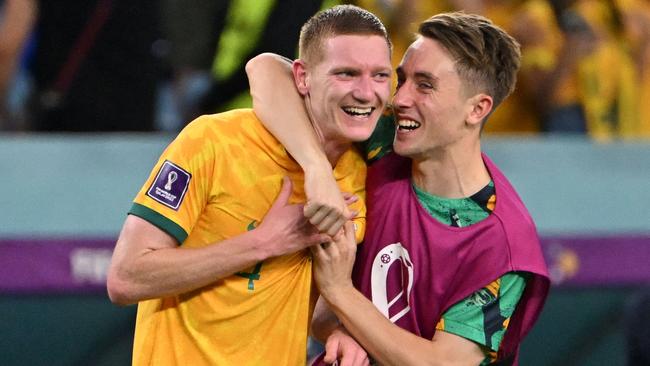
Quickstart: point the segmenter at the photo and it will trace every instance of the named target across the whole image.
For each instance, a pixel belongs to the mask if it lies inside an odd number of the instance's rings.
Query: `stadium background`
[[[132,199],[150,171],[158,156],[173,137],[184,111],[170,104],[170,85],[162,83],[154,125],[150,132],[37,133],[27,130],[0,132],[0,365],[129,365],[136,306],[118,307],[110,303],[105,292],[105,276],[113,245]],[[590,135],[540,134],[530,133],[522,135],[490,135],[485,138],[485,150],[510,178],[536,221],[554,283],[547,305],[537,325],[523,344],[522,365],[544,366],[557,365],[626,365],[626,308],[650,283],[650,141],[641,139],[618,140],[615,136],[597,141]],[[231,60],[206,62],[209,73],[238,73]],[[201,89],[220,102],[225,102],[218,89],[205,90],[205,74],[199,73],[188,93]],[[153,49],[160,53],[166,46],[158,41]],[[256,48],[250,47],[239,54],[242,59]],[[235,90],[233,84],[225,83],[225,88]],[[234,96],[234,103],[247,103]]]
[[[173,136],[169,134],[123,134],[81,135],[28,135],[0,136],[0,193],[1,220],[0,228],[0,365],[123,365],[129,363],[135,306],[120,308],[111,304],[105,294],[104,281],[112,246],[135,193],[149,172],[157,157]],[[597,144],[582,138],[548,136],[521,138],[488,138],[485,144],[486,150],[512,180],[537,222],[555,284],[541,319],[523,345],[522,365],[625,365],[623,311],[626,302],[650,279],[650,231],[647,226],[650,215],[650,143],[621,143]]]

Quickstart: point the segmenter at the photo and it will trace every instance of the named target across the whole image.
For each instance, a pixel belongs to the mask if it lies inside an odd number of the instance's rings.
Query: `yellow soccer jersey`
[[[305,365],[307,336],[316,294],[311,277],[311,257],[306,250],[285,256],[269,259],[204,288],[177,296],[139,302],[134,343],[133,365]],[[209,245],[251,230],[261,221],[279,193],[283,175],[289,176],[294,183],[290,203],[304,202],[304,177],[301,169],[274,137],[262,126],[251,110],[243,109],[199,118],[187,126],[163,153],[147,181],[136,197],[130,213],[144,218],[176,238],[184,249]],[[357,152],[351,149],[341,157],[333,173],[342,191],[354,193],[361,198],[352,209],[359,210],[357,240],[361,241],[365,227],[365,164]]]

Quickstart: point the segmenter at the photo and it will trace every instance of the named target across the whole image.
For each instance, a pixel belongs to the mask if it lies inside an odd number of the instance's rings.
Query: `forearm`
[[[322,297],[319,297],[314,310],[311,327],[311,336],[315,339],[324,344],[335,329],[341,326],[335,314],[332,312],[327,303]]]
[[[109,273],[109,295],[114,302],[121,304],[129,304],[148,299],[175,295],[187,292],[208,285],[253,265],[269,256],[261,239],[253,230],[229,239],[200,248],[168,247],[160,247],[141,245],[142,249],[135,252],[128,252],[119,250],[121,246],[132,245],[122,239],[118,240],[115,253],[123,253],[122,258],[113,258],[114,262],[118,263]]]
[[[303,99],[296,89],[292,73],[290,60],[274,54],[264,53],[250,60],[245,67],[248,75],[254,111],[267,129],[278,139],[297,162],[305,169],[327,166],[331,167],[311,124]]]
[[[444,365],[444,355],[437,353],[431,340],[425,339],[415,335],[395,325],[379,312],[373,304],[358,291],[351,286],[334,292],[328,296],[328,302],[332,310],[347,330],[380,365]]]

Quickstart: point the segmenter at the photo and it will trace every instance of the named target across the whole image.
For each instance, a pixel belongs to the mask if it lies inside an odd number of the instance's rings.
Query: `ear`
[[[303,96],[307,95],[309,90],[308,85],[308,81],[307,68],[305,62],[302,60],[298,59],[293,62],[292,66],[292,70],[294,78],[294,81],[296,85],[298,92]]]
[[[493,104],[493,100],[491,96],[481,93],[479,93],[468,99],[468,103],[470,110],[466,120],[467,123],[471,125],[480,125],[490,113],[492,110]]]

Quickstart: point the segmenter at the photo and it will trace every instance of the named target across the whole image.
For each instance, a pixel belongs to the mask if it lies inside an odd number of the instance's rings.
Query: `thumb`
[[[291,195],[292,189],[292,181],[286,176],[284,176],[282,182],[282,186],[279,193],[270,210],[274,208],[283,206],[287,204]]]
[[[336,341],[330,341],[326,343],[325,350],[325,355],[323,359],[324,362],[328,364],[334,363],[337,359],[338,353],[338,347],[339,343]]]

